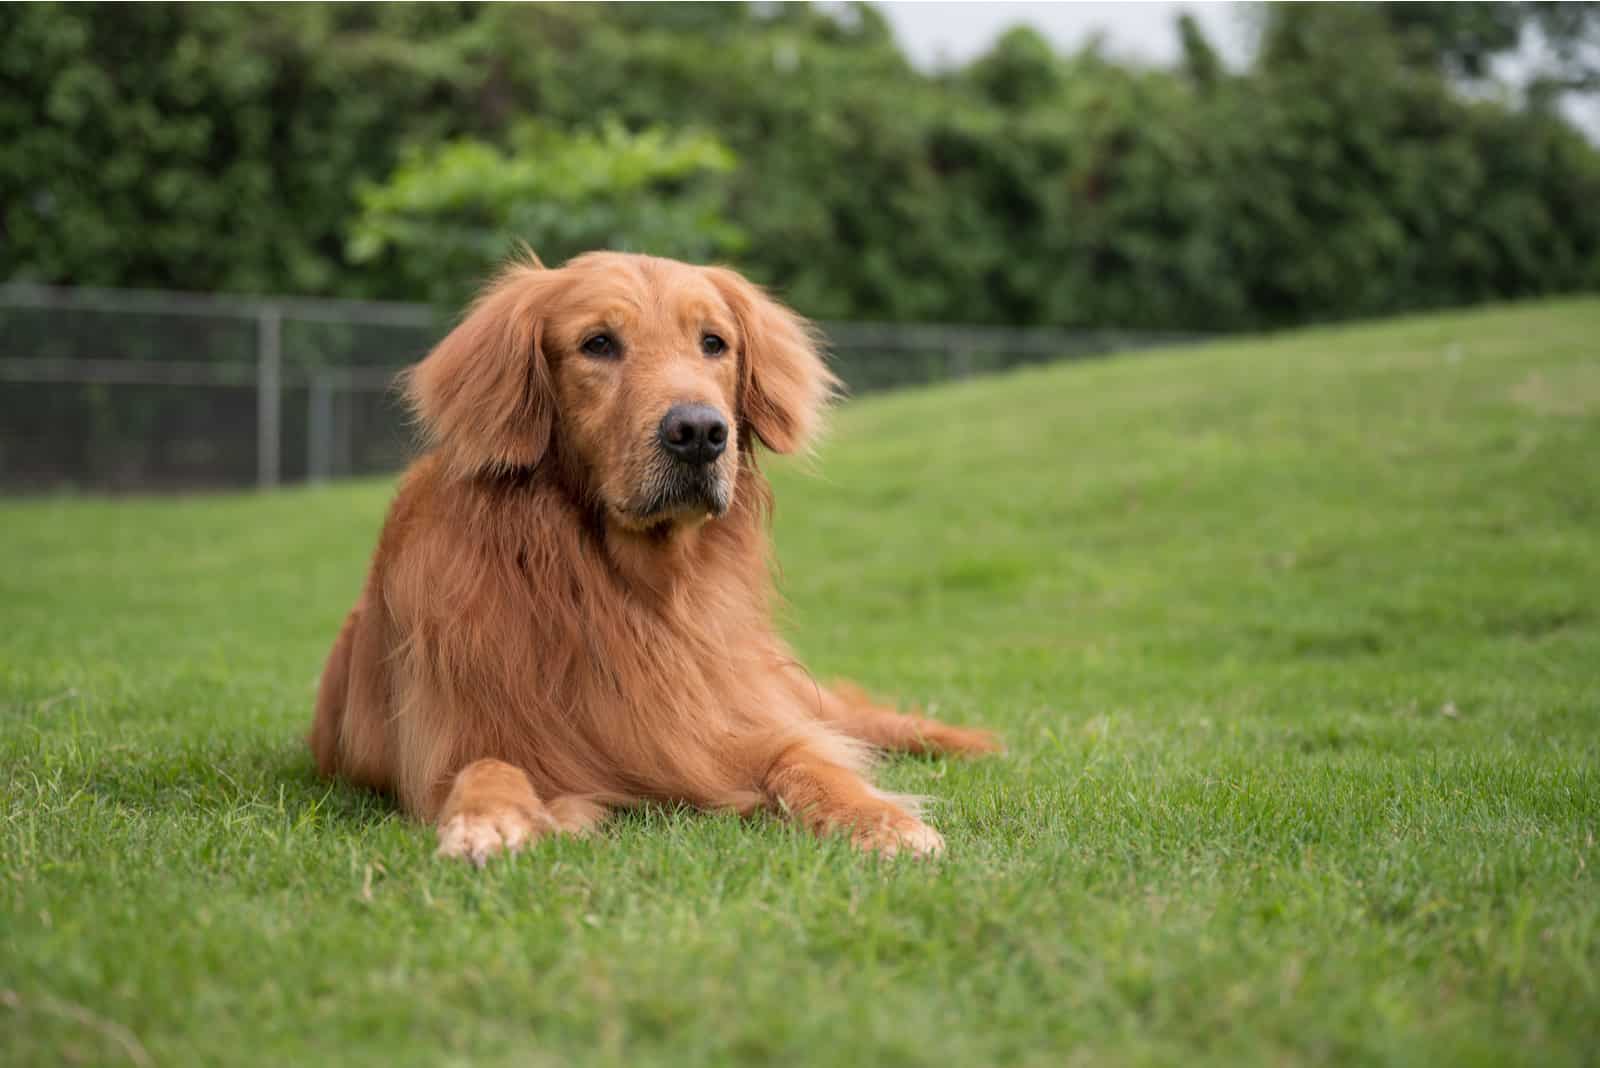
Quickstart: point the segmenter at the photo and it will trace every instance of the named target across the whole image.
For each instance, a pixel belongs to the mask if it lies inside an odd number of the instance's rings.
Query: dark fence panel
[[[0,285],[0,491],[27,492],[65,488],[120,492],[262,485],[381,473],[401,467],[415,448],[410,425],[392,385],[396,373],[425,354],[449,324],[426,306],[374,302],[235,298],[191,294]],[[834,363],[851,395],[999,371],[1030,364],[1196,340],[1195,336],[1116,330],[1070,331],[908,324],[823,323]]]

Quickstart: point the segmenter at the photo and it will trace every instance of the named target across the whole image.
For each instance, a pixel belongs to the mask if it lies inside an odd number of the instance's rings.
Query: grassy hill
[[[1003,729],[1012,753],[987,763],[894,762],[886,780],[939,799],[931,817],[951,844],[944,862],[879,864],[776,823],[653,810],[620,817],[598,841],[556,842],[481,872],[432,861],[432,836],[363,794],[317,782],[301,743],[323,654],[357,589],[390,488],[386,483],[184,501],[38,501],[0,507],[0,1063],[680,1064],[1445,1063],[1593,1063],[1600,991],[1600,300],[1537,304],[1312,332],[1028,373],[861,401],[844,408],[813,475],[780,469],[777,531],[793,638],[815,669]]]

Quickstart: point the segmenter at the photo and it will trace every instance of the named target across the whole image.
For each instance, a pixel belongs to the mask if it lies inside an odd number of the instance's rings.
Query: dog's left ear
[[[737,345],[740,362],[740,418],[769,449],[782,454],[804,450],[812,443],[824,411],[841,386],[824,362],[818,338],[810,324],[734,271],[724,268],[705,268],[737,320],[740,334]]]

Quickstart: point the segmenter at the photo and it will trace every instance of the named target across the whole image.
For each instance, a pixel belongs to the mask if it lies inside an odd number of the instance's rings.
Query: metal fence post
[[[332,475],[334,406],[334,386],[333,373],[327,368],[319,368],[312,373],[308,393],[307,430],[307,479],[314,484],[326,481]]]
[[[281,444],[281,337],[282,313],[276,306],[268,305],[262,308],[257,323],[257,411],[258,487],[267,489],[278,485],[280,478]]]

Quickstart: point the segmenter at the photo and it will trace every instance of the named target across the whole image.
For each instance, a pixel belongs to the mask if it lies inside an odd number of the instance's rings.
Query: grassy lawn
[[[322,657],[358,588],[389,491],[388,483],[178,501],[35,501],[0,505],[0,1063],[678,1064],[1596,1063],[1600,1033],[1600,302],[1571,300],[1320,331],[1051,369],[860,401],[842,411],[814,474],[779,470],[777,531],[792,637],[815,669],[1003,729],[1011,754],[986,763],[893,762],[884,780],[937,798],[931,817],[951,846],[942,863],[877,863],[779,824],[652,809],[618,818],[598,840],[555,842],[481,872],[432,860],[433,837],[372,797],[317,781],[302,742]]]

